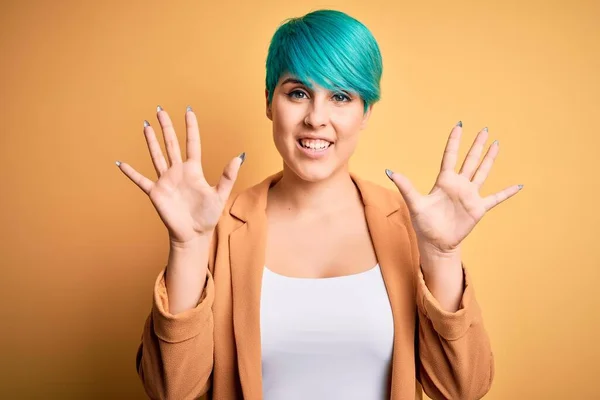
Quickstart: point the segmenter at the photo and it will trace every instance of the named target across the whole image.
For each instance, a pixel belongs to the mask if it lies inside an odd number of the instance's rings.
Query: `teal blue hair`
[[[363,100],[365,109],[380,99],[380,81],[382,73],[382,59],[378,44],[369,29],[359,21],[342,12],[333,10],[318,10],[307,14],[302,17],[288,19],[277,29],[271,41],[266,62],[266,88],[268,92],[268,102],[271,103],[274,90],[281,76],[288,73],[305,83],[311,89],[311,82],[332,91],[344,90],[358,94]]]

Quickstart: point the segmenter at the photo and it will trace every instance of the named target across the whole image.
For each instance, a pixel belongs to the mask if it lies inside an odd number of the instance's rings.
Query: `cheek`
[[[358,112],[355,110],[344,110],[332,116],[332,123],[338,135],[338,139],[347,140],[352,140],[356,138],[361,129],[362,119],[362,112]]]
[[[275,106],[273,114],[273,139],[280,149],[291,146],[290,138],[295,137],[298,132],[303,130],[305,111],[301,105],[291,103],[282,101]]]
[[[280,99],[273,104],[272,123],[272,130],[274,144],[281,154],[283,155],[289,152],[289,147],[288,138],[294,135],[297,125],[297,121],[299,117],[298,107],[293,107]]]
[[[295,125],[298,118],[298,111],[295,107],[291,107],[283,101],[279,100],[274,104],[273,113],[273,126],[276,133],[283,133],[291,127]]]

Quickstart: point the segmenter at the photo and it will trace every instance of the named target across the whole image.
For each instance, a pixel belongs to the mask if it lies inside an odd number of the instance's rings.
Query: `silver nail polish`
[[[488,127],[484,127],[483,130],[484,131],[488,132]]]
[[[157,112],[161,111],[164,109],[159,105],[158,104],[156,111],[157,109]]]
[[[144,120],[144,127],[146,127],[150,126],[149,122],[146,120]]]
[[[246,157],[246,153],[244,152],[242,152],[238,157],[242,160],[240,166],[244,163]]]
[[[494,144],[498,145],[499,144],[498,140],[493,140],[495,141],[491,144],[493,145]]]
[[[191,106],[188,105],[186,108],[186,112],[193,111]]]
[[[457,121],[459,122],[455,125],[460,127],[464,126],[462,125],[462,121]]]
[[[522,189],[524,185],[523,184],[519,184],[518,187],[520,191]]]
[[[386,168],[385,172],[389,179],[392,179],[392,176],[393,172],[391,170],[387,169]]]
[[[115,162],[118,167],[122,164],[121,163],[120,161],[117,161]]]

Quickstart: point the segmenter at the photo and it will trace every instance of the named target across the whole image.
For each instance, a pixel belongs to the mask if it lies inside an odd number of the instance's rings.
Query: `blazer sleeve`
[[[146,320],[136,358],[136,368],[146,393],[152,399],[198,399],[210,389],[212,376],[214,346],[213,335],[214,323],[212,309],[215,293],[213,275],[217,236],[212,239],[209,254],[209,266],[204,291],[196,307],[174,315],[169,312],[169,300],[167,294],[165,279],[166,267],[161,270],[154,284],[152,309]]]
[[[415,336],[418,355],[417,360],[417,377],[427,395],[434,400],[449,399],[465,400],[480,399],[490,390],[495,371],[493,355],[489,338],[484,326],[480,307],[475,297],[470,275],[463,264],[464,287],[460,306],[456,312],[449,312],[443,309],[425,284],[423,273],[420,266],[420,259],[415,232],[411,225],[407,225],[411,242],[416,287],[417,319]]]
[[[452,312],[444,311],[426,286],[420,266],[417,271],[417,319],[418,355],[418,376],[425,392],[431,399],[458,399],[463,400],[480,399],[490,390],[494,375],[494,359],[489,339],[482,320],[481,311],[475,297],[469,274],[463,265],[465,284],[459,310]]]

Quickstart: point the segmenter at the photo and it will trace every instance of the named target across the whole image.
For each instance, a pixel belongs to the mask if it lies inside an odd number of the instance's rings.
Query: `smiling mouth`
[[[297,142],[299,146],[303,148],[308,150],[319,151],[325,150],[332,146],[335,143],[323,141],[326,142],[326,145],[324,146],[321,145],[312,147],[310,146],[305,145],[302,143],[302,139],[298,139]]]

